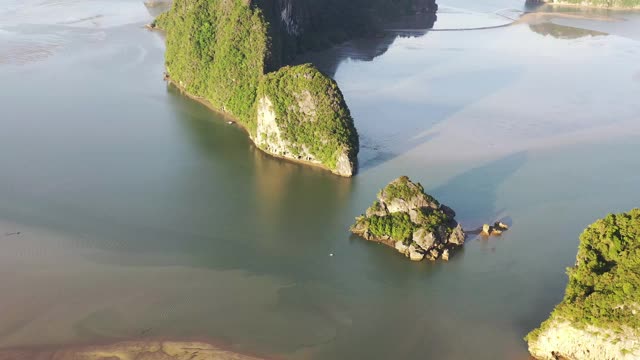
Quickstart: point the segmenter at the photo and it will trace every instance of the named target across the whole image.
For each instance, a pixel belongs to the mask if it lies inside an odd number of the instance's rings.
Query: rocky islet
[[[568,269],[569,282],[566,288],[564,299],[555,308],[548,319],[526,336],[530,353],[538,359],[551,360],[563,359],[592,360],[612,359],[629,360],[640,358],[640,209],[634,209],[627,213],[611,214],[589,226],[580,237],[580,243],[575,266]]]
[[[403,176],[392,181],[379,192],[373,205],[367,209],[365,214],[356,218],[356,223],[350,228],[351,232],[367,240],[378,242],[392,247],[413,261],[420,261],[426,258],[430,260],[442,259],[448,260],[452,250],[463,245],[465,240],[465,234],[461,226],[455,219],[455,212],[450,208],[441,204],[433,197],[425,193],[422,185],[411,181],[408,177]]]

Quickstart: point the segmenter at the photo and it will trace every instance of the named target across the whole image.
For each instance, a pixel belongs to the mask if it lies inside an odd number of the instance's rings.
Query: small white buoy
[[[229,125],[233,124],[233,121],[229,121],[227,122]]]
[[[329,256],[332,257],[335,255],[332,253],[330,253]]]

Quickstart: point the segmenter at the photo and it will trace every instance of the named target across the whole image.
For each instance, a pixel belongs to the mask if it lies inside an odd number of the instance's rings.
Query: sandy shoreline
[[[120,360],[146,359],[169,360],[197,359],[246,360],[265,359],[236,338],[236,329],[228,323],[236,321],[242,323],[259,316],[260,310],[274,305],[278,290],[287,284],[277,282],[271,277],[263,277],[232,270],[214,270],[171,265],[139,266],[110,265],[96,260],[115,255],[108,250],[97,249],[80,237],[39,226],[27,225],[0,218],[0,281],[5,291],[0,299],[0,307],[3,311],[3,320],[0,324],[0,360],[42,359],[47,360],[95,360],[99,359]],[[261,296],[255,296],[241,304],[238,314],[225,316],[229,305],[247,297],[247,289],[260,289]],[[190,320],[180,321],[170,315],[174,311],[181,314],[191,311],[215,320],[201,323]],[[177,293],[182,294],[175,300],[158,304],[158,299],[168,299]],[[196,299],[189,295],[195,287],[201,296]],[[186,334],[185,328],[195,329]]]
[[[553,6],[562,7],[582,8],[585,9],[599,9],[616,11],[621,10],[619,11],[630,10],[639,10],[640,6],[622,7],[610,7],[606,5],[584,4],[578,4],[560,1],[561,2],[555,2],[553,0],[549,1],[546,1],[545,4]]]
[[[136,359],[155,360],[257,360],[265,358],[233,352],[211,343],[198,341],[142,340],[136,341],[123,341],[109,344],[95,345],[81,345],[38,347],[7,349],[0,350],[0,360],[36,359],[43,360],[98,360],[102,359],[117,360],[132,360]]]
[[[582,14],[571,14],[559,12],[549,12],[542,11],[540,12],[529,12],[525,13],[516,21],[513,24],[525,23],[528,24],[532,23],[548,21],[551,19],[558,18],[578,20],[592,20],[597,21],[612,22],[621,21],[621,20],[603,16],[588,14],[590,15]]]

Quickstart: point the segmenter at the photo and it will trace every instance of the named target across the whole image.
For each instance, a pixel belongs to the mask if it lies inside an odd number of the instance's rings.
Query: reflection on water
[[[559,39],[576,39],[588,36],[606,36],[607,34],[602,32],[566,26],[559,25],[548,22],[544,22],[546,23],[530,24],[529,26],[531,30],[539,34],[546,36],[552,36]]]
[[[313,62],[316,67],[333,78],[339,64],[348,59],[359,61],[371,61],[384,54],[398,37],[417,37],[425,35],[429,29],[433,28],[435,23],[438,19],[436,13],[423,13],[410,16],[405,16],[394,22],[385,23],[386,30],[377,36],[357,39],[343,43],[328,50],[317,52],[309,52],[298,56],[293,62],[295,64],[302,64],[308,62]]]

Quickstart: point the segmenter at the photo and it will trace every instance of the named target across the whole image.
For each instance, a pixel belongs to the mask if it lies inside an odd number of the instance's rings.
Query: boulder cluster
[[[351,232],[367,240],[379,242],[394,248],[399,252],[405,255],[412,261],[420,261],[426,258],[430,260],[442,259],[446,261],[450,256],[450,251],[463,245],[465,240],[465,234],[462,228],[454,218],[456,213],[450,208],[441,204],[431,196],[425,193],[421,184],[412,182],[408,177],[404,176],[394,180],[378,193],[376,201],[367,209],[365,214],[356,218],[356,223],[350,228]]]
[[[480,233],[481,235],[486,236],[498,236],[500,235],[505,231],[509,229],[508,225],[502,222],[495,222],[494,225],[484,224]]]

